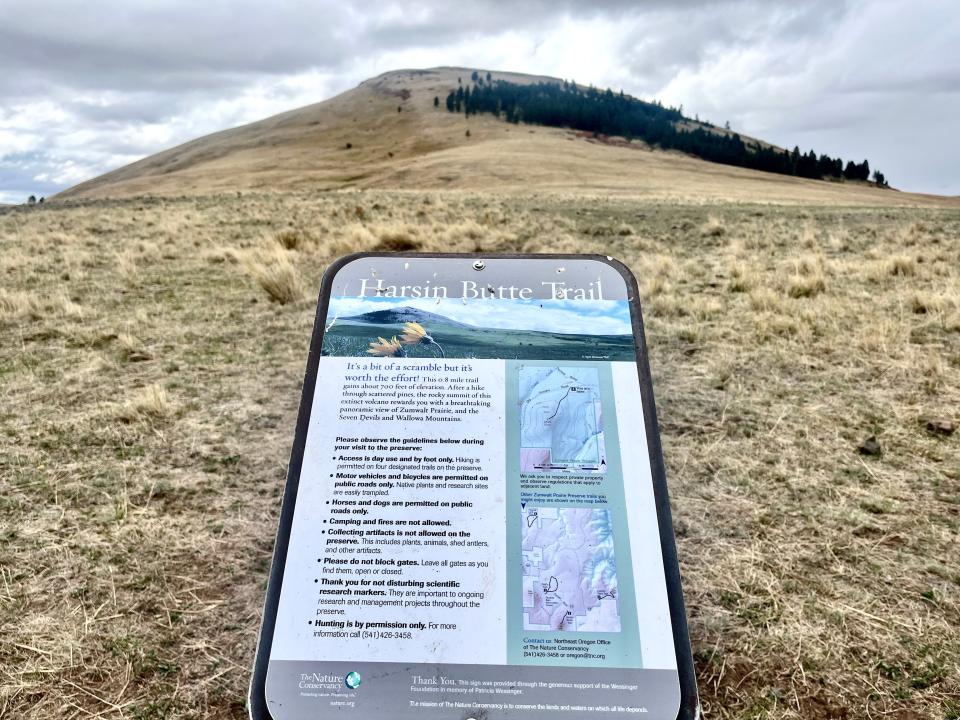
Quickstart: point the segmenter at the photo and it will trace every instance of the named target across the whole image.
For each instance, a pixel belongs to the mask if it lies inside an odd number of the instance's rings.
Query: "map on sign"
[[[520,437],[520,468],[522,472],[606,472],[606,465],[599,384],[597,369],[590,367],[562,367],[524,366],[519,369]]]
[[[594,508],[534,508],[529,506],[522,509],[523,629],[529,631],[542,630],[592,632],[620,632],[621,628],[612,521],[609,510]]]

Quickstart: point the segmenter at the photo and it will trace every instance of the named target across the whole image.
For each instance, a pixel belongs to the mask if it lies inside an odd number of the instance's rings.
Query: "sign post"
[[[698,704],[636,282],[625,265],[599,256],[370,255],[353,255],[332,264],[323,278],[250,692],[250,715],[257,720],[345,718],[556,720],[591,717],[695,718]]]

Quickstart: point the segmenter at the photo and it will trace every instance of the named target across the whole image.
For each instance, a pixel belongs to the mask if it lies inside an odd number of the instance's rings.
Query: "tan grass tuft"
[[[77,303],[63,294],[57,294],[49,298],[41,298],[32,293],[24,291],[10,291],[0,287],[0,322],[13,322],[25,320],[36,321],[46,317],[55,317],[71,319],[78,319],[83,317],[84,313],[83,308]]]
[[[687,314],[687,305],[674,292],[664,292],[651,297],[647,306],[652,314],[659,317],[677,317]]]
[[[422,243],[417,239],[417,230],[408,225],[400,225],[396,226],[382,226],[376,229],[375,233],[380,241],[372,248],[376,251],[389,252],[405,252],[417,250],[422,247]]]
[[[736,262],[731,264],[729,269],[730,279],[727,286],[729,291],[733,293],[742,293],[751,291],[757,284],[759,279],[757,274],[749,264],[744,262]]]
[[[170,418],[174,411],[165,389],[158,382],[135,391],[123,404],[116,408],[115,413],[116,418],[124,422],[133,422],[147,420],[162,420]]]
[[[824,273],[824,264],[822,256],[816,255],[808,255],[795,260],[795,273],[789,280],[787,286],[787,292],[790,297],[797,298],[809,298],[823,293],[826,289],[826,279]]]
[[[815,275],[795,275],[790,280],[787,289],[789,296],[795,298],[807,298],[814,297],[822,293],[826,290],[826,280],[822,274]]]
[[[946,298],[942,295],[926,291],[917,291],[912,294],[910,298],[910,307],[912,312],[916,314],[931,314],[943,312],[947,304]]]
[[[712,237],[717,238],[722,236],[726,233],[726,228],[722,220],[712,215],[701,228],[700,231],[702,237]]]
[[[339,236],[329,236],[317,242],[317,254],[322,257],[333,258],[352,253],[372,250],[379,244],[379,239],[365,226],[359,223],[350,223],[340,229]]]
[[[118,275],[127,287],[133,288],[138,284],[139,278],[139,272],[136,259],[132,253],[125,251],[116,255],[115,260],[115,267]]]
[[[800,242],[801,246],[809,250],[815,250],[819,248],[817,232],[815,225],[808,220],[804,225],[800,238]]]
[[[650,275],[645,278],[641,285],[641,294],[644,299],[650,299],[668,291],[670,287],[668,280],[663,275]]]
[[[922,367],[924,378],[924,387],[928,393],[936,393],[944,384],[946,380],[946,366],[940,353],[933,349],[930,349],[923,360]]]
[[[378,244],[373,247],[374,251],[389,252],[404,252],[415,251],[421,248],[420,242],[408,237],[387,237],[380,240]]]
[[[245,267],[247,271],[267,294],[271,300],[282,305],[296,302],[303,298],[304,294],[303,284],[298,271],[291,261],[287,251],[275,245],[272,249],[262,251],[246,258]]]
[[[314,241],[306,231],[295,228],[286,228],[275,234],[273,239],[278,245],[286,250],[303,250]]]
[[[148,263],[157,262],[162,258],[162,254],[156,243],[148,241],[141,241],[137,243],[136,249],[138,258]]]
[[[919,315],[927,315],[931,318],[924,326],[934,328],[936,333],[942,330],[949,332],[960,331],[960,291],[948,289],[915,291],[909,298],[908,304],[912,313]],[[914,334],[919,328],[913,328]]]
[[[647,278],[660,278],[666,280],[672,278],[677,277],[679,270],[677,264],[671,256],[665,253],[652,252],[642,255],[639,261],[641,276]]]
[[[795,262],[795,270],[796,274],[804,276],[815,276],[822,273],[824,269],[824,261],[822,255],[810,254],[798,258]]]
[[[27,292],[21,291],[10,291],[0,287],[0,320],[13,321],[28,318],[36,320],[42,316],[42,308],[35,296]]]
[[[694,295],[687,303],[684,309],[686,314],[690,315],[701,321],[705,321],[715,317],[722,312],[723,306],[717,298],[709,297],[705,297],[702,295]]]
[[[454,224],[447,229],[445,234],[449,237],[456,239],[466,238],[474,241],[483,239],[491,234],[491,230],[471,219],[466,220],[466,221]]]
[[[755,317],[757,336],[761,341],[768,341],[772,339],[797,336],[801,331],[801,325],[795,317],[787,315],[773,314],[764,314]]]
[[[750,306],[754,311],[761,312],[779,312],[782,307],[781,297],[770,288],[762,287],[749,292],[749,302]]]
[[[236,249],[229,247],[219,247],[211,248],[207,250],[202,254],[202,258],[207,262],[213,264],[219,264],[228,262],[232,264],[238,264],[241,260],[240,255]]]
[[[149,360],[153,358],[140,339],[129,333],[119,333],[116,338],[117,348],[122,358],[129,362],[139,362]]]
[[[884,266],[887,274],[895,276],[912,276],[916,274],[917,270],[917,261],[915,257],[906,255],[896,255],[888,259]]]

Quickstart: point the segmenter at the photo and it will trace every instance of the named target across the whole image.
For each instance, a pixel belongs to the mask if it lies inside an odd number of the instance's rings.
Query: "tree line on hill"
[[[664,149],[675,149],[709,161],[769,172],[815,179],[870,180],[871,173],[868,161],[843,163],[842,159],[810,151],[804,154],[796,147],[790,152],[754,142],[745,142],[739,135],[684,116],[681,108],[664,107],[660,102],[646,102],[608,89],[604,91],[591,87],[585,89],[569,82],[521,84],[493,79],[489,71],[485,77],[474,71],[471,76],[472,86],[458,79],[458,88],[447,95],[445,105],[449,112],[463,112],[468,116],[487,112],[512,123],[527,123],[569,128],[601,135],[638,139]],[[878,186],[888,186],[884,174],[875,169],[871,177]],[[437,96],[433,104],[438,107],[440,102]]]

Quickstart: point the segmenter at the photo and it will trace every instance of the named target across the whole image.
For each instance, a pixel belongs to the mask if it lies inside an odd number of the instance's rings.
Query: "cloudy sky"
[[[960,195],[960,146],[955,133],[960,115],[960,6],[955,0],[803,0],[655,0],[572,2],[561,0],[391,3],[343,2],[144,0],[136,2],[0,0],[0,202],[21,202],[30,194],[45,195],[188,139],[330,97],[375,74],[396,68],[455,65],[553,75],[683,106],[684,111],[788,147],[798,145],[848,159],[869,158],[900,189]]]

